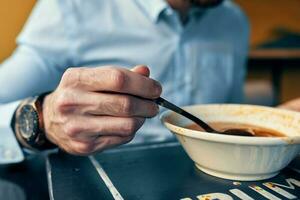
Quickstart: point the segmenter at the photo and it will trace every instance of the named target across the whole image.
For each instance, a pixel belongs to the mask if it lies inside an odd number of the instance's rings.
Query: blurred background
[[[247,96],[247,103],[268,105],[272,105],[292,99],[296,97],[300,97],[300,64],[300,0],[244,0],[236,0],[235,2],[239,4],[248,16],[251,26],[251,41],[250,39],[251,50],[249,54],[247,83],[245,87]],[[0,62],[9,56],[15,47],[15,38],[21,29],[33,6],[36,0],[11,0],[7,1],[1,0],[0,5]]]

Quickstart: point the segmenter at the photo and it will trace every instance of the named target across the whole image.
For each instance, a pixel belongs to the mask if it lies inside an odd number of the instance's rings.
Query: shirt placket
[[[191,95],[190,94],[191,89],[189,87],[190,78],[187,73],[188,68],[186,67],[187,61],[186,56],[187,54],[185,48],[184,28],[181,22],[178,14],[171,10],[167,10],[166,13],[167,15],[170,19],[172,23],[172,27],[177,38],[176,51],[175,49],[174,64],[174,89],[176,92],[176,98],[173,100],[179,105],[184,105],[188,103],[188,99],[189,99]]]

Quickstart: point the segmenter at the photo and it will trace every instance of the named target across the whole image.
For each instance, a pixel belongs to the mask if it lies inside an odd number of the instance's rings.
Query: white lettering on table
[[[288,192],[277,186],[273,183],[269,182],[265,183],[263,185],[272,190],[285,197],[289,199],[296,199],[298,198],[294,195]]]
[[[230,192],[239,198],[243,200],[254,200],[254,199],[242,191],[238,189],[232,189],[228,191],[230,191]]]
[[[200,200],[214,200],[218,199],[219,200],[232,200],[234,199],[230,196],[226,194],[222,193],[209,193],[211,194],[206,194],[197,196],[197,199]]]
[[[290,179],[285,179],[285,180],[287,184],[280,184],[272,182],[267,182],[263,183],[263,185],[274,192],[283,196],[287,198],[288,199],[295,199],[299,198],[283,189],[281,188],[286,188],[288,189],[295,190],[295,186],[300,187],[300,181],[297,180],[292,178],[288,178]],[[222,193],[211,193],[207,194],[199,195],[197,197],[198,200],[233,200],[233,199],[230,195]],[[252,185],[248,187],[266,198],[270,200],[282,200],[278,197],[277,197],[269,192],[260,187],[255,185]],[[239,189],[235,188],[228,191],[234,195],[242,200],[254,200],[254,199]],[[192,198],[186,197],[179,200],[192,200]],[[242,184],[238,184],[236,185],[240,185]]]
[[[300,181],[297,180],[292,178],[288,178],[290,179],[286,179],[286,181],[288,185],[289,186],[285,185],[276,183],[270,182],[271,183],[278,186],[290,189],[293,189],[294,191],[295,187],[296,186],[300,187]]]
[[[282,200],[269,192],[260,187],[255,185],[251,185],[251,186],[248,187],[250,188],[256,192],[260,194],[266,198],[270,200]]]

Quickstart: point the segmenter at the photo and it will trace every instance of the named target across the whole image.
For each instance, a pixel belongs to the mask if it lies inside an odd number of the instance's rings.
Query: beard
[[[190,4],[194,7],[209,8],[214,7],[219,5],[224,1],[222,0],[187,0],[185,1],[189,1]]]

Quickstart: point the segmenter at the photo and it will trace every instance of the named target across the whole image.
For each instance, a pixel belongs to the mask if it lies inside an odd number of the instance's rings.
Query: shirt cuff
[[[24,160],[24,156],[21,148],[20,147],[14,134],[11,127],[11,120],[15,111],[20,103],[20,101],[17,101],[12,103],[6,104],[0,104],[0,157],[0,164],[18,163]]]

